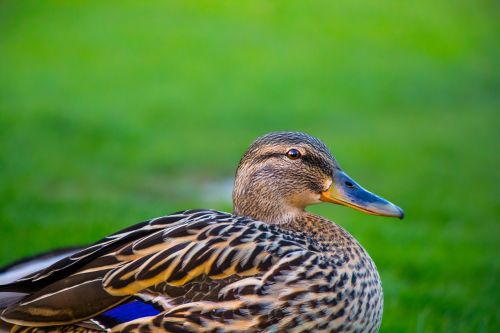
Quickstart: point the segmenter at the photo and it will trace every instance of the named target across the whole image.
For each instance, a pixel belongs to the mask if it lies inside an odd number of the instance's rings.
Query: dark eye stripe
[[[325,159],[318,156],[312,155],[305,155],[301,158],[304,163],[314,167],[318,168],[324,173],[329,175],[333,172],[332,167]]]

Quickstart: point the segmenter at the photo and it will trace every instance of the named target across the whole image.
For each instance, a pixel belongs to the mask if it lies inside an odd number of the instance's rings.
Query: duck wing
[[[192,297],[185,297],[202,279],[209,280],[209,289],[220,289],[238,279],[260,276],[266,272],[281,258],[311,250],[311,246],[304,237],[261,222],[216,211],[203,210],[182,212],[148,221],[110,236],[40,272],[34,274],[11,285],[13,291],[26,287],[35,291],[20,302],[7,308],[0,317],[8,322],[25,326],[42,326],[61,325],[78,322],[94,317],[124,302],[130,298],[152,293],[162,294],[164,308],[193,301]],[[218,293],[207,293],[205,298],[215,301]],[[2,290],[9,290],[7,285]]]

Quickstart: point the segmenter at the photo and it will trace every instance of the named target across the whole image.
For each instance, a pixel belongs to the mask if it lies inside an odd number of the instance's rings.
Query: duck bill
[[[333,177],[333,181],[329,189],[321,193],[320,200],[325,202],[329,202],[350,207],[363,212],[374,215],[402,218],[404,217],[404,213],[402,209],[388,201],[366,190],[349,177],[348,175],[341,171],[340,171]]]

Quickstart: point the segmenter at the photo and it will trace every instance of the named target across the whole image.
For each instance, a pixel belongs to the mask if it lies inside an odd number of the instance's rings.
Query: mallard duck
[[[353,332],[378,332],[382,316],[383,296],[380,278],[374,263],[366,251],[349,233],[333,222],[304,210],[309,205],[326,202],[348,206],[370,214],[402,218],[404,213],[399,207],[365,190],[343,171],[326,146],[318,139],[303,133],[289,132],[276,132],[259,137],[246,151],[238,166],[233,194],[233,214],[210,210],[187,210],[140,223],[113,234],[49,267],[10,284],[1,286],[0,291],[20,293],[18,297],[10,300],[1,316],[4,321],[13,324],[12,332]]]

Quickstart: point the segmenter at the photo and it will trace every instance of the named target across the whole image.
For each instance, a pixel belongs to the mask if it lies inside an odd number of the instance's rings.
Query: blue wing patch
[[[103,326],[105,328],[111,328],[119,324],[131,321],[136,319],[150,316],[154,316],[160,313],[162,310],[149,303],[139,300],[135,299],[128,302],[124,303],[102,313],[93,319]]]

